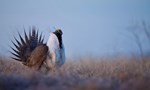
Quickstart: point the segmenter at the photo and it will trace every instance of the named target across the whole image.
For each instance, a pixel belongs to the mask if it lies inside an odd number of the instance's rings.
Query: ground
[[[150,58],[145,58],[145,61],[139,60],[133,57],[128,58],[124,57],[116,58],[88,58],[90,57],[86,58],[85,57],[81,58],[67,59],[65,64],[58,70],[54,72],[45,73],[45,70],[43,69],[39,71],[35,71],[25,66],[21,63],[10,59],[1,57],[0,62],[0,90],[150,90]]]

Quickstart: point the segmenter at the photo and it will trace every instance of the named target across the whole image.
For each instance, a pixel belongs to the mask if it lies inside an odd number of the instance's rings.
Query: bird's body
[[[26,65],[36,70],[39,70],[43,64],[44,60],[45,61],[47,55],[48,47],[44,44],[40,44],[42,45],[38,45],[32,52],[30,56],[27,60]]]
[[[47,43],[48,49],[47,57],[46,62],[46,63],[49,68],[55,68],[59,67],[63,65],[65,61],[65,51],[62,39],[58,39],[58,36],[54,33],[56,32],[52,32],[52,34],[51,32]],[[59,37],[61,37],[61,34],[59,34]]]
[[[32,32],[32,34],[30,31],[28,37],[25,31],[24,32],[25,36],[24,40],[20,34],[19,33],[20,41],[15,38],[16,42],[17,43],[11,42],[14,44],[15,48],[15,49],[11,47],[11,48],[13,51],[14,52],[10,52],[15,56],[11,58],[21,62],[25,65],[31,68],[33,68],[37,70],[39,70],[43,64],[45,62],[48,69],[53,69],[51,68],[59,67],[63,65],[65,61],[65,55],[64,46],[62,40],[62,31],[60,29],[55,31],[55,32],[50,33],[49,39],[46,45],[44,42],[43,44],[42,33],[39,37],[38,35],[38,31],[36,31],[33,27]]]

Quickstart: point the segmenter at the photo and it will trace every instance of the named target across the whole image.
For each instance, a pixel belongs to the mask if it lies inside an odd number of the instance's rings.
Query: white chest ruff
[[[51,32],[49,39],[47,43],[48,48],[49,48],[47,56],[46,63],[49,68],[58,67],[62,66],[64,64],[65,60],[65,51],[63,43],[62,44],[62,48],[59,47],[59,42],[56,35],[52,33]]]

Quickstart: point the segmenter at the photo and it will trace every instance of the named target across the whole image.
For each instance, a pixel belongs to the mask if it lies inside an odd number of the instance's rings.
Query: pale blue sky
[[[137,53],[138,49],[131,35],[127,30],[128,27],[136,24],[143,20],[145,20],[150,26],[150,0],[0,0],[0,31],[1,29],[0,36],[0,54],[8,55],[9,45],[13,45],[10,42],[13,36],[17,36],[17,28],[20,33],[23,33],[23,26],[28,30],[29,26],[35,25],[45,36],[45,43],[49,36],[49,32],[54,30],[54,27],[62,29],[64,33],[63,38],[66,50],[66,56],[69,57],[76,56],[80,56],[88,54],[97,55],[95,56],[104,55],[119,53]],[[150,51],[149,46],[146,41],[142,44],[145,52]]]

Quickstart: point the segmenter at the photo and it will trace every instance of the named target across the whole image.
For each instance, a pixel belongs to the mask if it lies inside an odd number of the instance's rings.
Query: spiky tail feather
[[[38,45],[43,44],[44,39],[42,38],[42,34],[39,35],[39,32],[34,28],[33,27],[31,31],[30,29],[28,36],[25,30],[24,31],[24,38],[21,36],[19,32],[18,33],[20,40],[19,40],[14,37],[15,41],[14,43],[12,40],[12,42],[14,46],[14,47],[15,48],[11,47],[12,51],[9,52],[14,56],[12,57],[11,58],[15,60],[20,61],[24,64],[26,65],[28,59],[33,51]]]

